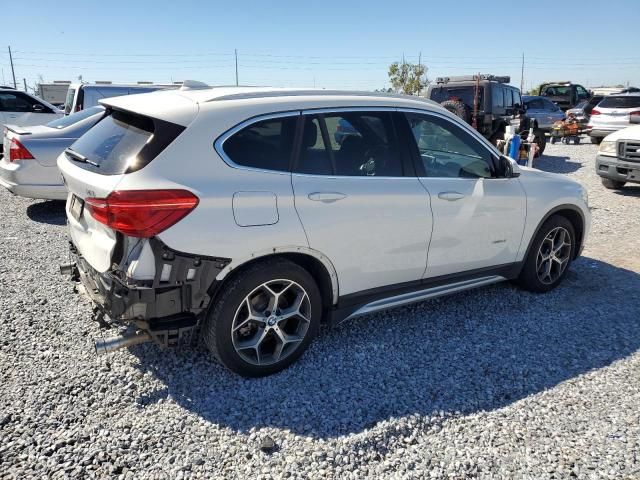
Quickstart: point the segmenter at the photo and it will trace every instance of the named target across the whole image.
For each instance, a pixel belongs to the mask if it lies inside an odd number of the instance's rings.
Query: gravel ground
[[[594,172],[595,145],[550,145],[538,168],[567,174],[588,186],[594,211],[593,230],[582,259],[576,262],[562,287],[547,295],[531,295],[506,284],[365,317],[322,333],[302,360],[289,370],[265,379],[245,380],[212,363],[204,349],[162,352],[152,345],[142,345],[98,359],[92,351],[91,339],[101,333],[89,319],[90,307],[56,271],[67,259],[63,208],[60,203],[31,201],[0,192],[0,389],[0,477],[5,478],[287,478],[640,478],[640,185],[618,193],[603,188]]]

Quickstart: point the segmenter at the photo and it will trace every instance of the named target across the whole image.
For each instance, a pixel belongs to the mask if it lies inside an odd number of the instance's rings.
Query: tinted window
[[[62,117],[45,125],[51,128],[61,129],[86,119],[92,116],[105,111],[105,107],[97,106],[78,112],[74,113],[70,115]]]
[[[455,100],[460,101],[471,108],[474,104],[475,87],[471,86],[466,87],[436,87],[432,89],[429,95],[430,99],[438,103],[449,100]],[[478,94],[478,103],[481,107],[483,104],[483,88],[480,88]]]
[[[640,108],[640,96],[608,96],[603,99],[598,105],[598,107],[607,108]]]
[[[581,86],[579,84],[576,88],[579,100],[580,99],[588,98],[589,97],[589,93]]]
[[[528,109],[544,109],[544,102],[540,99],[534,99],[532,100],[526,101],[525,103]]]
[[[513,90],[514,105],[518,105],[522,106],[522,101],[520,92],[517,90]]]
[[[183,126],[164,121],[122,111],[112,111],[75,142],[71,146],[67,155],[70,160],[75,161],[78,166],[96,173],[108,175],[128,173],[141,169],[150,162],[160,153],[184,130]]]
[[[406,114],[416,142],[425,173],[427,177],[464,178],[488,178],[492,176],[491,169],[491,154],[478,141],[459,127],[448,121],[434,116],[415,114]]]
[[[504,90],[505,98],[505,107],[509,107],[508,108],[512,107],[514,103],[513,98],[513,90],[505,88]]]
[[[497,85],[494,85],[492,91],[492,104],[493,108],[504,108],[505,105],[504,100],[503,88]]]
[[[29,101],[20,95],[12,93],[0,93],[0,110],[4,111],[13,112],[30,112],[33,110],[33,106],[34,102]]]
[[[546,86],[541,93],[542,95],[553,96],[571,96],[571,86]]]
[[[224,142],[223,149],[227,156],[238,165],[266,170],[289,171],[289,164],[291,159],[297,116],[284,117],[260,121],[245,128],[236,133]]]
[[[303,173],[331,174],[341,176],[383,176],[396,177],[403,176],[402,161],[396,142],[391,115],[386,112],[346,112],[325,115],[306,120],[297,171]]]

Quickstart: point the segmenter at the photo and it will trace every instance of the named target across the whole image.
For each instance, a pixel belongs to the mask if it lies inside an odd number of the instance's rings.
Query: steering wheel
[[[358,168],[365,176],[376,176],[377,171],[384,170],[387,164],[388,148],[386,145],[380,144],[366,150],[364,156],[366,161]]]

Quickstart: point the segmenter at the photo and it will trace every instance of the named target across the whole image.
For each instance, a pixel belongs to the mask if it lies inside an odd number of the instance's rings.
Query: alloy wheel
[[[536,270],[538,279],[544,284],[552,284],[560,278],[568,265],[571,253],[571,234],[563,227],[556,227],[547,234],[541,244],[538,251],[536,261]]]
[[[269,365],[279,362],[291,354],[304,339],[311,321],[311,304],[307,292],[297,283],[290,280],[279,279],[265,282],[250,292],[243,300],[237,309],[232,324],[232,340],[236,353],[245,361],[254,365]]]

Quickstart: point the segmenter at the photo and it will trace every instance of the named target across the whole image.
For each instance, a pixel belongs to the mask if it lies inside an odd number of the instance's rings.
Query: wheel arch
[[[527,248],[523,258],[525,261],[528,257],[534,241],[540,230],[546,221],[554,215],[559,215],[565,217],[572,225],[576,234],[576,247],[574,251],[573,259],[578,257],[582,249],[584,236],[585,222],[584,214],[578,206],[570,204],[563,204],[555,207],[546,213],[544,217],[541,219],[529,240]]]
[[[305,247],[280,247],[258,252],[241,259],[234,260],[217,274],[213,287],[216,291],[231,275],[256,263],[275,258],[284,258],[306,269],[315,279],[322,295],[323,307],[328,308],[337,303],[339,294],[338,279],[335,268],[329,259],[318,251]]]

